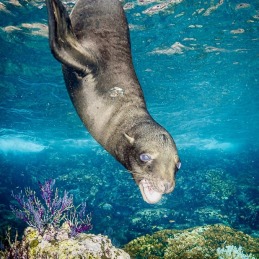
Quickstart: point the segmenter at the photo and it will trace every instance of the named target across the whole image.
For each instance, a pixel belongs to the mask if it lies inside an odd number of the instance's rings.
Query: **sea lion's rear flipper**
[[[63,5],[60,0],[46,0],[47,7],[49,20],[48,19],[49,27],[49,40],[51,51],[55,58],[63,64],[73,69],[79,73],[83,75],[96,71],[97,66],[97,62],[95,57],[90,50],[85,49],[78,41],[73,31],[72,25],[68,13]]]

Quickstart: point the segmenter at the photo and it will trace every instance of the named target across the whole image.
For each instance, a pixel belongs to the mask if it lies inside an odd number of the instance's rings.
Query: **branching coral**
[[[243,252],[243,249],[240,245],[238,248],[235,246],[231,245],[223,248],[217,248],[216,252],[219,259],[255,259],[255,257],[253,255],[249,254],[248,255]]]

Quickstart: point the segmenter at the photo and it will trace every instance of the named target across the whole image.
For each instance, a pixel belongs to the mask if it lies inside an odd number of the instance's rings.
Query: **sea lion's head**
[[[127,152],[127,163],[126,167],[131,171],[134,179],[140,189],[143,199],[148,203],[153,204],[161,200],[163,194],[172,192],[175,186],[175,178],[176,172],[181,168],[181,164],[174,141],[167,131],[165,131],[162,127],[155,125],[146,125],[143,130],[135,132],[134,136],[125,133],[124,135],[129,144]]]

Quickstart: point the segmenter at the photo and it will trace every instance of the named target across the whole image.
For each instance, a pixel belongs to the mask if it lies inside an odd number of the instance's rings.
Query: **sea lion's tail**
[[[71,21],[67,11],[64,6],[60,0],[46,0],[46,4],[48,11],[49,36],[49,40],[51,51],[55,58],[63,64],[73,69],[82,75],[86,75],[93,72],[97,70],[97,62],[96,57],[92,54],[91,50],[84,48],[78,41],[73,31]]]

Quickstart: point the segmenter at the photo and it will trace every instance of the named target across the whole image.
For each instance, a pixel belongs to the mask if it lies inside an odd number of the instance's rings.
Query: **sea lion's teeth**
[[[155,191],[151,186],[148,180],[146,179],[144,179],[140,181],[139,186],[143,199],[148,203],[152,204],[156,203],[160,201],[162,197],[162,193]]]

